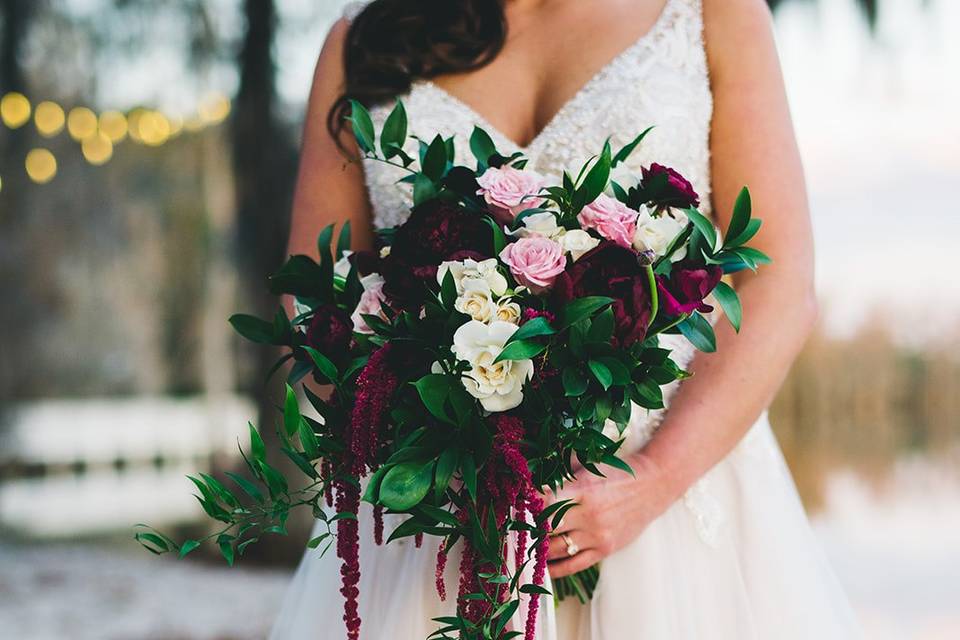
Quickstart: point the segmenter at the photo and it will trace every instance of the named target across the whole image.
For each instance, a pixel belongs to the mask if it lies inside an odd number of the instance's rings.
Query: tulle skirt
[[[813,535],[785,463],[764,414],[738,447],[651,525],[633,543],[603,561],[597,592],[587,605],[568,598],[556,609],[550,597],[541,602],[537,640],[844,640],[861,637],[858,624]],[[447,602],[440,602],[434,585],[438,540],[427,538],[419,549],[408,539],[377,548],[372,541],[372,512],[365,504],[360,513],[361,554],[360,609],[362,639],[425,640],[439,625],[430,619],[454,613],[459,559],[452,553],[446,568]],[[309,550],[296,573],[273,630],[271,640],[340,640],[345,638],[338,559],[332,549],[324,556]],[[518,613],[511,628],[521,629],[526,605]]]

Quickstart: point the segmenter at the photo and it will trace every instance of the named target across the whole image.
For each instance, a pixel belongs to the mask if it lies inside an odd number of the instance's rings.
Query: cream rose
[[[476,261],[472,259],[467,259],[463,261],[450,261],[441,263],[437,273],[438,283],[442,284],[444,278],[448,271],[452,273],[457,287],[458,294],[462,294],[465,290],[465,284],[472,281],[482,281],[486,283],[492,293],[496,296],[502,296],[508,288],[508,283],[504,275],[498,271],[498,261],[494,258],[481,261]]]
[[[520,305],[507,299],[505,299],[498,302],[495,318],[500,321],[507,322],[514,324],[518,324],[522,313]]]
[[[652,251],[658,258],[664,255],[675,238],[682,233],[688,222],[687,216],[681,212],[666,212],[657,217],[652,216],[648,209],[644,206],[638,218],[636,231],[633,236],[633,247],[638,251]],[[686,257],[686,246],[679,248],[671,258],[671,262],[676,262]]]
[[[539,236],[555,240],[566,234],[566,229],[558,225],[556,217],[552,212],[542,212],[541,213],[531,214],[522,219],[523,226],[514,231],[507,231],[508,235],[521,238],[533,236]]]
[[[498,305],[492,300],[492,293],[486,281],[479,279],[464,280],[464,290],[455,302],[455,309],[469,316],[474,320],[485,323],[489,322],[497,315]]]
[[[455,332],[452,349],[457,358],[468,363],[470,367],[462,379],[465,389],[482,403],[483,408],[491,412],[502,412],[516,407],[523,401],[523,384],[532,377],[534,368],[532,360],[508,360],[494,363],[507,341],[519,327],[508,322],[496,321],[486,324],[473,320],[464,324]]]
[[[600,240],[592,236],[584,230],[577,229],[569,231],[558,240],[565,252],[569,252],[574,261],[578,260],[583,255],[600,244]]]

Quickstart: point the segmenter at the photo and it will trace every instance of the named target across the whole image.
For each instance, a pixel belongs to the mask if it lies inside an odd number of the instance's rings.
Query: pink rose
[[[639,214],[618,200],[602,193],[594,202],[586,206],[578,215],[578,220],[583,228],[596,230],[603,237],[625,247],[631,247]]]
[[[359,302],[351,317],[355,332],[369,334],[374,333],[362,316],[367,315],[382,316],[381,308],[384,297],[383,291],[384,279],[376,272],[360,279],[364,290],[361,295]]]
[[[517,281],[530,289],[535,293],[540,293],[551,286],[555,279],[566,269],[566,260],[564,251],[560,244],[552,240],[538,236],[531,236],[507,245],[500,254],[500,258],[510,269]]]
[[[480,187],[477,194],[483,196],[495,215],[503,220],[508,221],[526,209],[534,208],[543,203],[543,199],[536,196],[544,186],[545,181],[537,172],[521,170],[510,167],[490,168],[476,179]]]

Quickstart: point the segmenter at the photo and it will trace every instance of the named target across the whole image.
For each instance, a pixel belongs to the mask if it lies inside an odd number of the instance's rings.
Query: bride
[[[605,479],[584,472],[562,492],[579,504],[566,515],[550,546],[550,575],[557,579],[602,561],[602,576],[593,600],[585,605],[568,598],[559,607],[541,606],[540,640],[722,640],[843,639],[860,637],[850,607],[818,548],[769,425],[766,410],[814,323],[813,252],[804,183],[765,3],[758,0],[379,0],[353,5],[331,31],[318,62],[308,113],[290,244],[292,253],[309,253],[321,227],[350,219],[356,249],[372,246],[374,229],[401,223],[410,198],[391,166],[348,161],[353,152],[342,124],[349,97],[368,105],[380,125],[396,97],[404,100],[413,132],[427,138],[439,131],[465,141],[476,123],[489,131],[502,152],[522,151],[536,171],[548,175],[582,164],[614,132],[631,135],[653,124],[657,127],[628,162],[634,173],[656,157],[688,176],[723,229],[741,183],[748,183],[765,226],[755,242],[776,263],[736,281],[748,318],[740,335],[719,324],[717,355],[698,354],[681,338],[669,344],[678,361],[696,374],[672,395],[668,412],[635,411],[624,450],[636,476],[612,473]],[[360,614],[366,639],[424,640],[438,625],[430,619],[452,613],[434,592],[435,538],[418,550],[413,544],[361,545]],[[343,638],[338,560],[311,550],[300,566],[271,636],[277,640]],[[370,535],[371,513],[360,512],[361,535]]]

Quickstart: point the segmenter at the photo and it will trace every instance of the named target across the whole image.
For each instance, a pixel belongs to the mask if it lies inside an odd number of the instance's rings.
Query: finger
[[[556,579],[571,575],[584,570],[598,563],[602,558],[601,554],[594,549],[588,549],[579,553],[572,557],[548,563],[548,569],[552,579]]]
[[[549,538],[548,555],[548,561],[564,559],[569,558],[567,539],[566,541],[562,535],[556,535]],[[569,531],[565,533],[573,543],[581,550],[591,547],[584,540],[588,537],[584,531]]]

